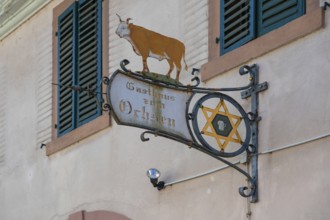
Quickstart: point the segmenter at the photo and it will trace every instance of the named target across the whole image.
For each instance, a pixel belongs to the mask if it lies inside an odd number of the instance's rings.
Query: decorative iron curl
[[[102,110],[102,111],[106,111],[110,112],[111,110],[110,104],[106,103],[104,105],[103,103]]]
[[[244,75],[249,73],[250,75],[254,75],[256,74],[253,68],[256,66],[254,65],[251,66],[245,65],[243,66],[239,69],[239,73],[240,75]]]
[[[246,198],[251,196],[255,194],[256,188],[256,184],[253,182],[255,181],[251,182],[251,186],[250,187],[244,186],[239,188],[239,193],[241,196]]]
[[[102,84],[109,85],[110,81],[109,77],[103,77],[102,81],[104,83]]]
[[[125,67],[130,63],[129,60],[125,59],[120,62],[120,67],[121,67],[123,71],[128,72],[133,72]]]
[[[257,151],[256,146],[255,146],[251,144],[249,144],[249,145],[246,150],[247,150],[247,153],[252,154],[256,153]]]
[[[195,76],[197,77],[192,78],[191,81],[194,82],[195,80],[196,84],[191,86],[192,87],[198,87],[200,85],[200,81],[199,77]]]
[[[196,81],[196,84],[191,87],[198,87],[200,85],[200,81],[199,77],[196,76],[190,80],[193,81],[191,82]],[[201,71],[199,70],[201,69],[193,68],[191,73],[194,77],[195,73],[199,73]]]
[[[157,136],[157,132],[153,131],[146,131],[142,133],[141,132],[140,138],[142,142],[145,142],[150,140],[150,138],[146,138],[145,135],[148,134],[155,134],[153,135]]]
[[[256,119],[257,118],[255,114],[251,112],[249,112],[247,113],[248,117],[248,118],[250,122],[254,122]]]

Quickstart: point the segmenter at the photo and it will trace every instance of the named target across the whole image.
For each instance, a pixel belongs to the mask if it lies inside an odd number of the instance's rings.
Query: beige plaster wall
[[[62,1],[58,0],[52,2],[0,42],[0,74],[1,80],[0,99],[0,155],[0,219],[7,220],[33,219],[66,220],[71,213],[82,210],[107,210],[117,212],[135,220],[153,220],[246,219],[246,212],[253,211],[250,219],[325,220],[330,214],[328,207],[330,202],[330,176],[327,170],[329,164],[329,137],[270,154],[264,152],[330,133],[330,104],[329,75],[330,59],[329,28],[330,16],[326,13],[325,28],[254,60],[260,67],[260,81],[268,81],[270,85],[268,90],[260,94],[260,149],[259,174],[260,201],[249,208],[246,200],[239,196],[238,187],[245,185],[245,179],[234,170],[229,168],[203,177],[171,186],[160,192],[152,188],[145,174],[147,168],[156,167],[163,173],[161,179],[170,182],[224,166],[218,161],[180,144],[158,137],[144,143],[139,140],[142,130],[116,125],[115,121],[109,128],[49,157],[45,156],[45,149],[40,149],[40,144],[50,140],[51,112],[50,100],[51,92],[51,42],[52,8]],[[125,57],[131,61],[130,69],[142,69],[140,58],[134,54],[129,43],[113,34],[117,24],[116,12],[125,18],[132,17],[134,23],[182,40],[186,43],[188,64],[198,67],[207,61],[207,39],[203,40],[207,33],[207,1],[115,0],[110,2],[109,74],[118,68],[118,62]],[[210,87],[225,87],[245,84],[248,77],[238,75],[238,68],[203,83]],[[150,68],[167,73],[167,63],[150,59]],[[191,79],[189,73],[183,73],[182,81],[187,82]],[[249,102],[242,99],[241,104],[248,110]],[[194,34],[189,31],[203,27]],[[231,93],[236,98],[240,100],[238,93]],[[201,51],[193,56],[194,51]]]

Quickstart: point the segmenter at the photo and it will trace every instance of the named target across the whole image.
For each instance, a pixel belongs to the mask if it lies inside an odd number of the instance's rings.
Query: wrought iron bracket
[[[268,82],[265,82],[254,86],[253,88],[249,88],[249,89],[242,92],[241,93],[241,97],[242,99],[246,99],[250,97],[252,94],[252,93],[256,92],[260,92],[268,89]]]
[[[268,82],[264,82],[259,84],[259,69],[257,65],[252,65],[249,70],[251,75],[252,79],[251,79],[253,83],[250,88],[240,93],[243,100],[251,97],[251,112],[248,113],[251,115],[251,143],[247,151],[248,158],[248,162],[251,167],[251,176],[256,188],[258,187],[258,130],[258,124],[261,119],[258,112],[259,102],[259,93],[268,89]],[[251,196],[250,202],[254,203],[258,201],[258,190],[256,190]],[[241,192],[240,193],[242,196]]]
[[[109,83],[109,79],[108,77],[104,77],[102,81],[97,84],[99,85],[90,85],[86,86],[74,85],[65,85],[56,83],[52,83],[53,86],[58,86],[59,90],[61,87],[63,88],[74,91],[74,92],[85,93],[89,96],[94,98],[96,105],[100,106],[102,109],[102,111],[110,111],[110,107],[109,104],[104,102],[103,95],[106,95],[106,93],[101,92],[101,93],[97,91],[97,87],[98,88],[102,86],[102,84],[108,85]],[[98,95],[99,94],[101,94],[101,98],[99,100]]]
[[[189,85],[185,86],[178,83],[175,84],[150,77],[148,75],[134,72],[125,67],[129,64],[129,60],[123,60],[120,64],[122,70],[117,70],[110,78],[106,78],[103,82],[107,85],[107,102],[106,107],[118,124],[138,127],[146,130],[140,135],[141,141],[149,141],[146,135],[150,134],[167,138],[184,144],[210,156],[220,161],[233,168],[246,177],[248,184],[239,188],[239,194],[244,197],[250,198],[250,202],[254,203],[258,201],[258,124],[261,119],[258,113],[259,100],[258,93],[268,89],[268,82],[259,83],[259,70],[256,64],[250,66],[246,65],[242,66],[239,70],[239,75],[244,75],[249,74],[249,81],[248,85],[240,87],[222,88],[205,88],[199,87],[200,81],[199,77],[194,77],[191,81],[195,82],[195,85]],[[164,129],[155,128],[142,124],[134,124],[131,119],[126,121],[118,117],[114,109],[111,97],[111,86],[118,74],[121,75],[121,79],[133,79],[148,85],[183,92],[190,95],[186,105],[185,118],[189,132],[189,138]],[[242,99],[251,99],[251,110],[247,114],[236,100],[222,92],[232,92],[240,90]],[[226,158],[237,156],[245,152],[247,155],[247,171],[230,162]],[[119,110],[123,113],[130,113],[132,109],[126,111],[125,106],[132,107],[127,101],[123,101]],[[238,129],[239,125],[243,129],[245,138],[241,138]],[[226,106],[226,101],[237,113],[231,113]],[[207,122],[202,126],[200,120],[201,115],[205,117]],[[228,143],[234,143],[235,147],[231,148],[227,151],[226,147]],[[218,146],[214,147],[213,143],[208,140],[213,138],[216,139]],[[211,102],[213,103],[213,107],[206,106]],[[198,69],[193,69],[193,75]],[[222,107],[223,112],[219,111]],[[219,141],[221,138],[224,142]],[[214,104],[218,103],[214,108]],[[118,102],[116,104],[118,109]],[[212,137],[206,137],[207,135]]]

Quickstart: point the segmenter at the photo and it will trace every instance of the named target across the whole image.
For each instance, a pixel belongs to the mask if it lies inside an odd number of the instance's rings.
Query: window
[[[249,0],[209,0],[209,60],[201,67],[201,79],[204,81],[230,70],[291,42],[316,31],[323,27],[324,21],[324,11],[319,5],[319,1],[311,0],[298,1],[286,0]],[[234,15],[233,11],[237,12],[241,19],[228,20],[229,17]],[[226,45],[217,40],[222,35],[226,36]],[[224,19],[230,23],[221,24]],[[237,32],[230,33],[234,28]],[[224,3],[225,8],[219,6]],[[277,13],[278,11],[285,13]],[[221,27],[225,32],[221,31]],[[290,7],[291,3],[293,7]]]
[[[255,38],[265,34],[297,18],[305,13],[305,0],[232,0],[221,0],[220,9],[220,24],[221,26],[220,31],[221,55],[238,47]]]
[[[108,46],[107,42],[108,34],[108,1],[96,0],[66,0],[54,9],[53,16],[53,81],[59,85],[53,87],[53,125],[52,139],[51,143],[47,144],[47,155],[51,154],[84,138],[110,125],[108,114],[102,114],[102,108],[99,101],[102,100],[102,92],[105,92],[105,88],[102,88],[102,77],[107,75],[108,67]],[[96,97],[88,93],[88,89],[95,89]]]
[[[97,103],[95,97],[100,101],[101,95],[101,81],[102,43],[102,19],[101,0],[82,0],[75,2],[58,17],[58,82],[59,86],[58,95],[58,119],[57,126],[58,136],[61,136],[86,123],[101,115],[101,106]],[[87,91],[80,90],[79,88],[91,88],[96,89],[97,97],[89,95]]]

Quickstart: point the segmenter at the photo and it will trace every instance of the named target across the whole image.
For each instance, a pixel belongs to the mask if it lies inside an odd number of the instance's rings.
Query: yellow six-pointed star
[[[238,143],[243,144],[239,133],[237,129],[241,122],[242,118],[236,115],[230,113],[223,99],[222,98],[214,109],[208,107],[202,106],[200,107],[206,120],[206,123],[201,131],[201,134],[207,135],[215,138],[221,150],[224,151],[224,150],[230,142]]]

